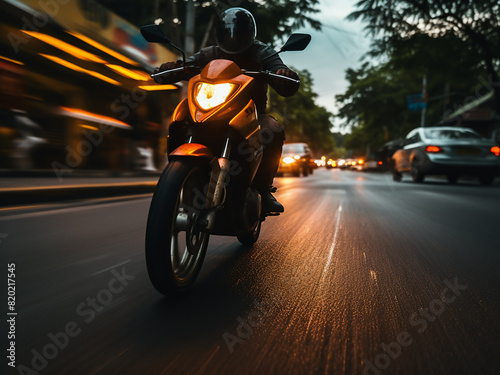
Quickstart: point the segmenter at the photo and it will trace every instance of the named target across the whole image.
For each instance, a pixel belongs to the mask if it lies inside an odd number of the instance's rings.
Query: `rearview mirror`
[[[168,38],[163,32],[159,25],[153,24],[152,25],[148,25],[140,27],[140,30],[142,35],[146,40],[147,41],[153,43],[165,43],[170,44],[170,40]]]
[[[311,40],[311,35],[308,34],[304,34],[296,33],[291,35],[285,44],[281,49],[281,52],[292,51],[301,51],[305,49],[307,47]]]
[[[166,44],[177,50],[182,53],[183,64],[185,65],[186,58],[183,50],[172,43],[169,39],[163,32],[160,26],[155,24],[150,24],[152,25],[148,25],[140,27],[140,31],[145,40],[151,43],[161,43]]]
[[[307,47],[311,40],[311,35],[307,34],[295,33],[289,36],[289,38],[283,47],[278,51],[266,57],[262,60],[264,61],[273,57],[277,55],[282,52],[291,51],[302,51]]]

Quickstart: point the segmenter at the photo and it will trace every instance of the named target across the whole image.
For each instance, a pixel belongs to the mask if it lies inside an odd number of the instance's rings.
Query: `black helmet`
[[[256,24],[254,18],[250,12],[242,8],[237,7],[227,9],[221,14],[219,23],[217,27],[216,36],[217,43],[220,49],[229,54],[235,54],[243,52],[253,44],[256,36]]]

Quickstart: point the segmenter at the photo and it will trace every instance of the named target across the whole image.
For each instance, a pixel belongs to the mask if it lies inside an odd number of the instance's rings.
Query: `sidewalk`
[[[114,196],[152,193],[160,176],[160,172],[127,172],[87,171],[75,171],[62,178],[58,178],[52,170],[38,170],[22,171],[0,170],[0,207],[19,205],[44,203],[80,199],[88,199]]]

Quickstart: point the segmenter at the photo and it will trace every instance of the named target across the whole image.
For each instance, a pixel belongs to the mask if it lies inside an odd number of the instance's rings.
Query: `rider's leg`
[[[261,128],[261,137],[264,147],[262,160],[253,182],[253,186],[260,192],[262,199],[262,203],[264,212],[283,212],[284,208],[274,197],[271,193],[275,191],[272,187],[273,180],[278,169],[281,157],[283,143],[285,139],[285,135],[283,127],[272,116],[265,114],[259,114],[259,121]]]

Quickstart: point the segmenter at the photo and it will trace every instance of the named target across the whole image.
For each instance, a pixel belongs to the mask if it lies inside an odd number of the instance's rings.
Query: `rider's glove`
[[[273,88],[282,96],[290,96],[294,95],[297,91],[299,87],[300,83],[287,80],[283,79],[275,78],[270,83]],[[298,74],[293,71],[289,69],[280,69],[276,71],[276,74],[299,80]]]
[[[169,74],[168,73],[160,76],[155,77],[155,82],[160,83],[172,83],[181,80],[184,75],[183,72],[177,72]],[[167,62],[161,65],[160,68],[156,68],[153,73],[155,74],[161,72],[171,70],[182,66],[182,61],[178,60],[177,62]]]
[[[276,74],[286,76],[294,79],[299,80],[299,77],[297,73],[289,69],[279,69],[276,73]]]

